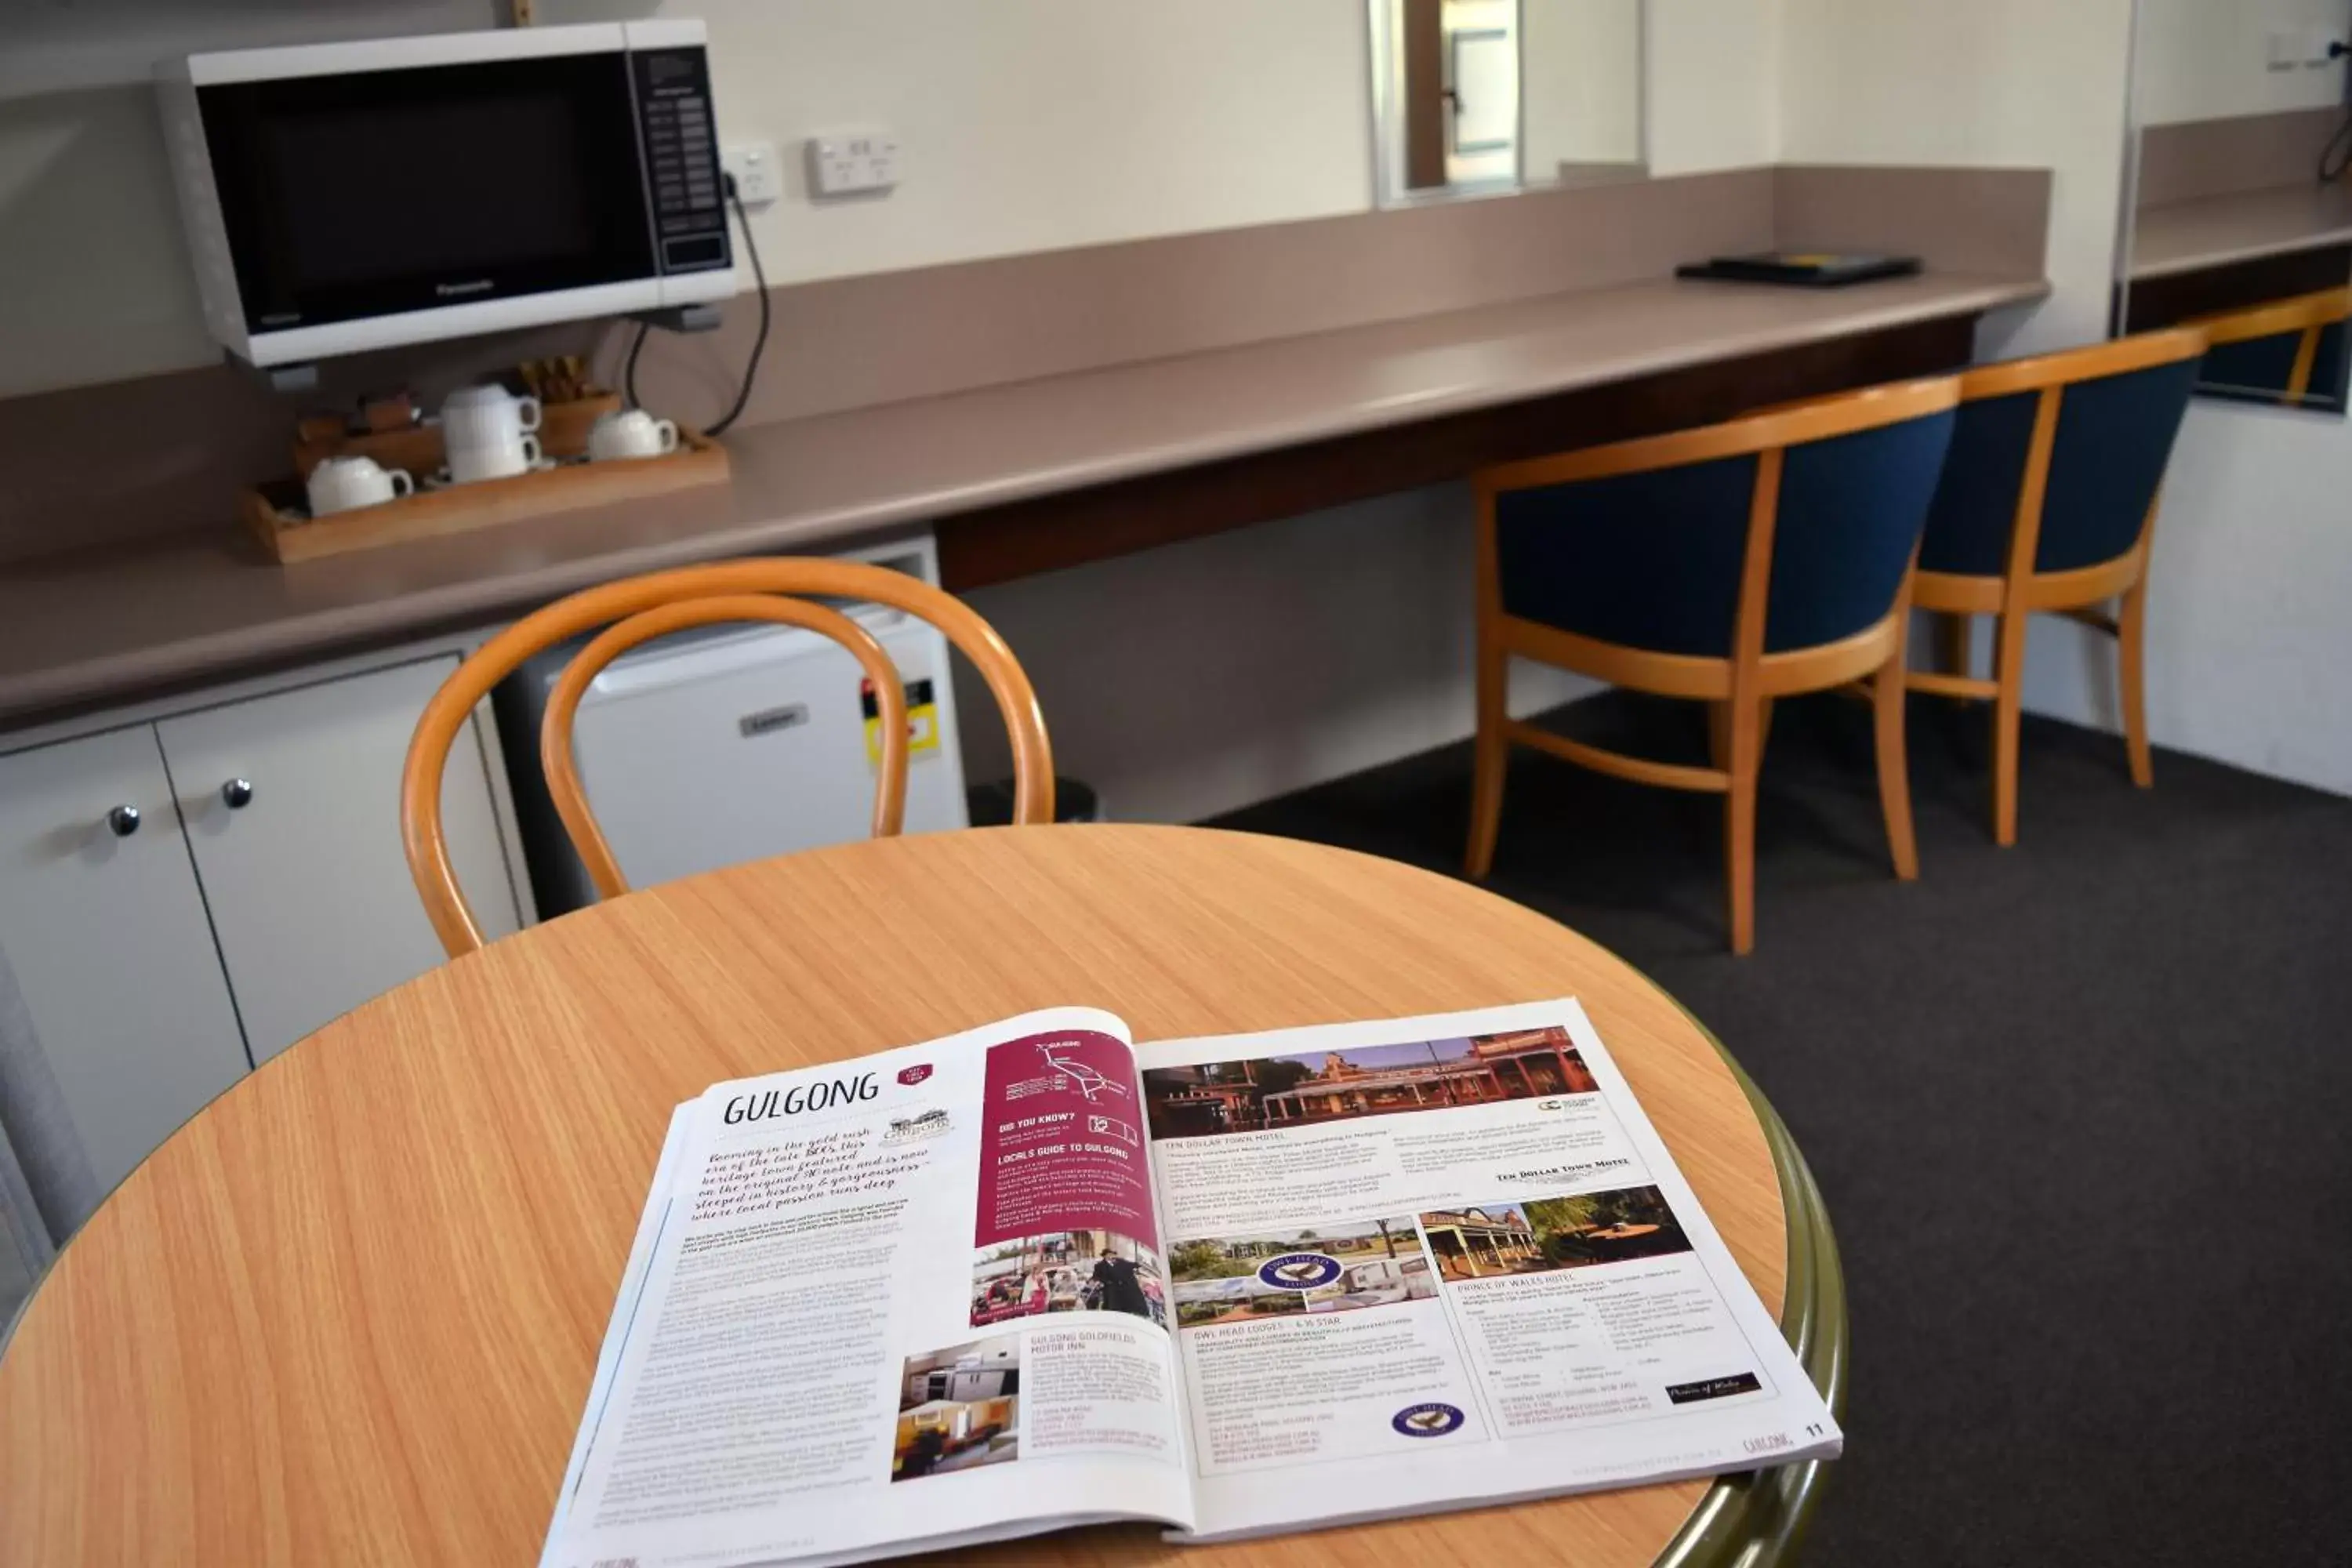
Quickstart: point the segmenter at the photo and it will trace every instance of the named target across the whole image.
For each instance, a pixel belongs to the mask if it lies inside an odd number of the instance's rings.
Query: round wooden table
[[[1834,1246],[1808,1172],[1771,1110],[1703,1027],[1641,974],[1571,931],[1473,887],[1400,864],[1297,842],[1193,829],[1094,825],[988,830],[859,843],[721,871],[640,892],[520,933],[394,990],[275,1058],[186,1125],[128,1179],[62,1252],[0,1358],[0,1563],[530,1563],[536,1560],[670,1108],[717,1080],[878,1050],[1053,1004],[1103,1005],[1150,1039],[1580,996],[1746,1272],[1834,1404],[1843,1398],[1844,1310]],[[1593,1568],[1722,1562],[1757,1540],[1768,1563],[1803,1529],[1820,1471],[1808,1465],[1721,1481],[1672,1485],[1212,1548],[1171,1547],[1142,1527],[1037,1539],[982,1554],[992,1561],[1475,1564],[1561,1562]]]

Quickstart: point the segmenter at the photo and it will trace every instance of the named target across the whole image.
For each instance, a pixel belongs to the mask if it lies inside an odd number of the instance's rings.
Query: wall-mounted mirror
[[[2190,321],[2205,324],[2216,336],[2198,389],[2204,395],[2343,415],[2352,359],[2346,352],[2346,316],[2352,311],[2352,105],[2347,103],[2346,45],[2352,42],[2352,0],[2137,0],[2130,158],[2115,317],[2117,331],[2144,331]]]
[[[1369,0],[1376,176],[1382,205],[1564,184],[1586,184],[1642,178],[1647,172],[1643,96],[1645,0]]]

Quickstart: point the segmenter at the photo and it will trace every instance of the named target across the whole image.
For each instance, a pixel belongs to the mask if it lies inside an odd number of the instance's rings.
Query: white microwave
[[[257,366],[282,365],[399,344],[715,300],[738,291],[701,22],[653,20],[218,52],[168,62],[159,70],[163,127],[209,331],[226,349]]]

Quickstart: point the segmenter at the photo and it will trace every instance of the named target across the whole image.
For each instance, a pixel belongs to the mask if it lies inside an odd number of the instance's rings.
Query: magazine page
[[[1698,1205],[1578,1004],[1563,1001],[1430,1017],[1149,1045],[1139,1048],[1175,1306],[1200,1540],[1729,1471],[1837,1452],[1842,1438],[1828,1411]]]
[[[674,1183],[697,1106],[690,1102],[675,1108],[659,1154],[646,1205],[642,1212],[593,1374],[586,1405],[587,1414],[579,1430],[558,1496],[547,1545],[541,1559],[542,1568],[555,1563],[554,1548],[580,1480],[592,1441],[606,1403],[616,1362],[629,1325],[640,1303],[656,1242],[668,1218]]]
[[[1138,1079],[1125,1026],[1098,1011],[1063,1008],[855,1061],[714,1086],[691,1109],[651,1219],[642,1274],[614,1326],[545,1561],[549,1566],[844,1563],[1118,1517],[1193,1524]]]

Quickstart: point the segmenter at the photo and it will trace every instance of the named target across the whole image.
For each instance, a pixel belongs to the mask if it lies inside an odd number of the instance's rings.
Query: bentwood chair
[[[2196,318],[2184,324],[2203,331],[2210,345],[2199,380],[2200,390],[2257,395],[2274,393],[2278,403],[2292,407],[2312,400],[2340,407],[2345,395],[2346,321],[2352,313],[2352,287],[2340,286],[2245,310]]]
[[[2143,699],[2147,569],[2159,486],[2206,349],[2203,331],[2184,327],[1980,368],[1962,376],[1959,421],[1922,542],[1914,599],[1918,608],[1944,613],[1943,671],[1912,671],[1912,689],[1994,704],[1993,835],[2002,847],[2016,840],[2019,742],[2028,617],[2033,612],[2059,613],[2116,637],[2121,705],[2131,777],[2143,789],[2153,782]],[[1969,667],[1972,616],[1997,616],[1992,678],[1974,678]],[[2121,601],[2113,617],[2094,608],[2112,597]]]
[[[1011,739],[1015,772],[1014,824],[1052,822],[1054,778],[1048,739],[1031,684],[1009,647],[983,618],[950,595],[900,573],[870,564],[814,559],[773,558],[728,562],[655,574],[577,593],[521,619],[485,643],[447,679],[420,718],[404,763],[401,800],[403,837],[410,869],[436,932],[452,958],[482,946],[481,933],[454,873],[441,827],[441,780],[452,741],[479,701],[530,656],[595,627],[604,628],[567,665],[550,696],[541,733],[541,756],[552,802],[601,898],[626,893],[629,887],[584,797],[572,760],[572,726],[577,705],[598,672],[628,648],[669,633],[714,623],[763,621],[814,630],[844,646],[861,665],[879,709],[881,755],[873,816],[875,836],[896,836],[903,817],[908,748],[903,685],[885,649],[862,626],[827,605],[783,595],[817,595],[884,604],[932,623],[974,665],[997,701]]]
[[[1729,945],[1742,954],[1753,947],[1754,822],[1764,727],[1773,698],[1868,681],[1874,703],[1879,792],[1896,876],[1916,877],[1904,741],[1902,674],[1913,558],[1954,424],[1957,383],[1948,377],[1877,388],[1772,410],[1714,426],[1487,468],[1474,476],[1477,505],[1477,731],[1467,876],[1484,878],[1496,852],[1508,748],[1518,743],[1633,782],[1725,795]],[[1706,769],[1612,752],[1511,718],[1507,708],[1508,666],[1518,657],[1641,690],[1715,704],[1717,753]]]

